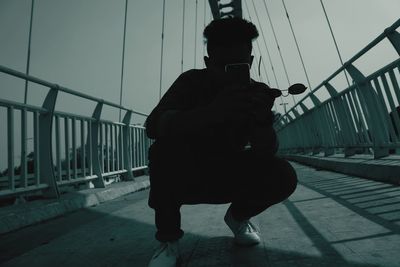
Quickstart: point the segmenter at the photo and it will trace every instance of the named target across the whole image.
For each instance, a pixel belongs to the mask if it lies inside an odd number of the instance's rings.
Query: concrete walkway
[[[240,248],[232,244],[232,235],[222,219],[228,205],[206,205],[186,206],[182,207],[182,226],[187,233],[181,241],[183,255],[183,267],[216,267],[235,266],[258,267],[301,267],[305,266],[342,267],[346,266],[363,267],[381,266],[386,267],[400,267],[400,187],[325,171],[319,171],[312,168],[293,163],[298,173],[300,183],[295,193],[286,201],[272,207],[253,220],[261,227],[263,243],[253,248]],[[0,236],[0,265],[5,267],[18,266],[40,267],[55,266],[97,266],[126,266],[145,267],[157,244],[154,240],[153,211],[147,207],[148,189],[102,203],[96,206],[73,212],[49,221]]]

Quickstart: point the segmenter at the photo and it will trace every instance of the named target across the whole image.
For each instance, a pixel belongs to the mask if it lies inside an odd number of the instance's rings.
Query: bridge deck
[[[186,233],[181,243],[184,262],[183,266],[191,267],[236,266],[256,267],[271,266],[276,267],[299,266],[386,266],[400,266],[400,187],[340,174],[317,170],[294,163],[299,176],[300,183],[295,193],[286,201],[271,208],[254,219],[261,229],[263,240],[261,245],[250,248],[240,248],[233,245],[231,234],[222,219],[228,205],[206,205],[186,206],[182,208],[182,224]],[[16,266],[133,266],[137,267],[146,266],[154,248],[157,244],[154,239],[153,211],[147,207],[148,190],[121,197],[94,207],[78,211],[49,221],[0,236],[0,264],[5,267]]]

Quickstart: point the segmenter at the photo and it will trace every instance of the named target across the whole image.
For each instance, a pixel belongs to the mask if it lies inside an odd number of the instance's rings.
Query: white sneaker
[[[180,254],[178,241],[174,241],[176,242],[162,242],[159,247],[160,248],[157,248],[149,263],[148,267],[176,267],[178,263]]]
[[[228,226],[232,231],[234,235],[234,240],[236,244],[244,246],[249,246],[259,244],[261,240],[260,238],[258,229],[256,227],[250,220],[238,221],[233,218],[230,208],[229,208],[226,213],[224,219],[224,220]]]

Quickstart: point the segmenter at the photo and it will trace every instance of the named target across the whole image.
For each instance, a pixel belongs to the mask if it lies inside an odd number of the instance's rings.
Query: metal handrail
[[[394,31],[399,27],[400,27],[400,19],[387,28],[377,37],[366,46],[350,59],[346,62],[343,65],[320,84],[316,87],[309,93],[305,96],[286,112],[284,115],[288,114],[290,112],[298,106],[307,98],[311,95],[312,95],[341,72],[345,70],[347,66],[351,64],[380,42],[388,36],[388,34]],[[398,52],[400,56],[400,51],[398,51]]]
[[[365,47],[302,99],[281,117],[274,126],[281,144],[279,153],[283,154],[300,153],[316,153],[324,152],[325,157],[339,152],[349,157],[357,153],[373,154],[374,158],[381,158],[394,153],[400,153],[400,110],[398,104],[400,100],[400,81],[395,69],[400,70],[400,58],[395,60],[371,74],[366,76],[353,65],[355,61],[380,42],[387,37],[400,56],[400,33],[394,30],[400,26],[400,19],[399,19]],[[353,83],[343,90],[338,91],[329,82],[342,71],[347,71],[353,79]],[[315,92],[323,86],[327,88],[330,97],[323,102],[315,96]],[[309,97],[314,107],[309,108],[304,104],[304,100]],[[299,105],[303,113],[296,109]]]
[[[149,115],[142,112],[134,111],[123,106],[98,98],[82,93],[54,83],[49,82],[33,76],[31,75],[26,75],[26,74],[10,68],[8,68],[2,65],[0,65],[0,72],[2,72],[34,83],[42,85],[46,87],[56,89],[63,92],[73,95],[100,103],[127,111],[129,111],[135,114],[141,115],[146,117]]]

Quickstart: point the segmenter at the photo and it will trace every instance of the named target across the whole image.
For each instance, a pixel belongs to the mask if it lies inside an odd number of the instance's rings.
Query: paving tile
[[[397,247],[396,249],[392,249],[373,251],[364,252],[360,252],[359,255],[367,262],[376,266],[385,267],[396,267],[400,266],[400,263],[399,250]]]
[[[397,211],[390,212],[382,214],[379,214],[379,216],[386,220],[394,222],[399,221],[400,221],[400,211],[397,210]]]

